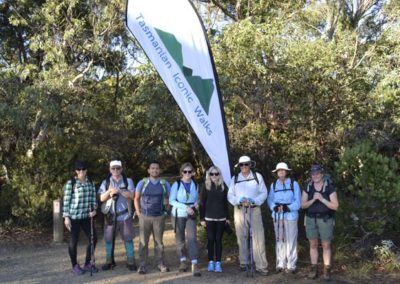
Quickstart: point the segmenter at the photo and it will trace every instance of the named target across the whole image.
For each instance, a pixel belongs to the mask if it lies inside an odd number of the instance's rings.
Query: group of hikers
[[[310,170],[311,180],[301,193],[298,183],[290,177],[291,170],[285,162],[279,162],[273,171],[277,176],[268,190],[260,173],[254,171],[255,163],[249,156],[242,156],[236,165],[241,171],[232,177],[229,186],[225,185],[221,170],[216,166],[212,166],[206,171],[204,183],[200,186],[194,180],[195,170],[191,163],[183,163],[180,168],[180,178],[171,185],[160,176],[160,163],[152,160],[148,166],[148,176],[139,181],[136,188],[132,180],[124,175],[121,160],[112,160],[109,164],[110,173],[97,190],[87,174],[87,162],[77,161],[75,165],[75,176],[64,185],[63,211],[64,223],[71,235],[68,249],[74,275],[80,275],[86,272],[98,272],[93,260],[94,250],[97,240],[96,231],[93,225],[93,219],[97,211],[97,200],[101,201],[101,211],[104,215],[104,234],[106,258],[101,270],[111,270],[116,265],[114,260],[115,238],[118,233],[124,243],[126,252],[126,265],[129,270],[136,271],[140,274],[146,274],[149,238],[153,236],[157,267],[160,272],[168,272],[169,268],[165,260],[163,237],[166,219],[170,214],[175,236],[176,248],[180,263],[178,272],[186,272],[190,267],[193,276],[201,276],[198,261],[197,226],[200,218],[200,224],[206,228],[208,256],[207,271],[222,272],[222,239],[224,232],[230,229],[229,214],[229,203],[233,206],[234,225],[239,251],[239,269],[253,275],[254,271],[264,276],[268,275],[268,264],[266,256],[264,228],[260,206],[266,204],[270,210],[273,220],[276,242],[276,273],[295,273],[297,260],[297,244],[299,211],[302,207],[306,212],[304,222],[309,243],[311,264],[309,277],[315,279],[319,276],[318,261],[318,248],[320,240],[323,251],[323,279],[330,280],[331,252],[335,212],[338,207],[338,198],[332,183],[326,176],[321,165],[312,165]],[[84,231],[88,239],[85,263],[82,268],[77,261],[77,247],[80,229]],[[133,220],[135,214],[139,219],[139,267],[135,261],[133,239],[134,239]]]

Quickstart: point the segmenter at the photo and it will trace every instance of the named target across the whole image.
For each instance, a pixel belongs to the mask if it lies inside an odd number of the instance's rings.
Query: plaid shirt
[[[72,184],[70,179],[64,187],[63,210],[63,218],[68,217],[72,219],[84,219],[89,217],[90,208],[97,209],[96,196],[96,190],[94,184],[87,179],[85,183],[83,184],[74,176],[75,182],[74,189],[72,189]]]

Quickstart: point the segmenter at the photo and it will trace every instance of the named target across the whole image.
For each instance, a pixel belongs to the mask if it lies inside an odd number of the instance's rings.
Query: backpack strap
[[[276,190],[276,186],[277,180],[275,180],[273,184],[273,188],[274,192],[276,192],[285,191],[289,189]],[[294,195],[294,181],[291,177],[290,182],[290,189]]]
[[[238,175],[237,173],[234,177],[234,184],[235,184],[248,181],[254,180],[258,183],[256,184],[259,185],[259,180],[257,174],[259,173],[255,172],[251,172],[253,173],[253,179],[247,180],[238,181]]]

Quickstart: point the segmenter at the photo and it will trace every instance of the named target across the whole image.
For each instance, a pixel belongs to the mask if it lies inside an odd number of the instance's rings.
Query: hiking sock
[[[111,257],[112,253],[112,242],[107,242],[106,240],[105,244],[106,254],[106,263],[111,263],[112,261]]]
[[[134,262],[134,253],[133,242],[132,240],[130,241],[126,241],[124,242],[126,251],[127,261],[128,263],[133,264]]]

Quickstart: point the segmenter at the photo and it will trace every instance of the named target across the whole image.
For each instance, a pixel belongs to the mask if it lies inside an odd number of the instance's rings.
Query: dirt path
[[[206,271],[206,250],[201,248],[200,266],[202,273],[202,277],[194,277],[189,273],[177,273],[178,259],[176,253],[173,231],[169,225],[164,237],[164,242],[166,250],[166,259],[172,271],[168,273],[159,273],[153,262],[153,241],[150,239],[150,263],[147,268],[148,272],[146,275],[140,275],[135,272],[128,271],[125,265],[125,252],[123,244],[120,240],[116,240],[116,249],[115,256],[117,264],[115,270],[105,272],[101,271],[91,277],[89,273],[79,276],[73,275],[70,271],[70,263],[67,251],[67,243],[55,244],[51,242],[51,235],[44,238],[43,242],[33,241],[25,241],[23,246],[12,240],[0,239],[0,283],[7,283],[217,283],[315,283],[322,283],[322,281],[307,280],[305,269],[300,269],[296,275],[280,275],[272,274],[266,277],[256,274],[254,278],[246,278],[246,272],[240,272],[236,261],[234,257],[229,258],[230,260],[223,262],[224,272],[219,274]],[[105,259],[104,242],[100,232],[98,246],[96,250],[96,265],[101,266]],[[83,234],[78,249],[78,261],[83,262],[85,246]],[[339,275],[334,275],[332,283],[361,283],[358,281],[345,280]],[[138,239],[137,234],[134,240],[136,257],[138,261]],[[138,229],[136,224],[134,229]]]

